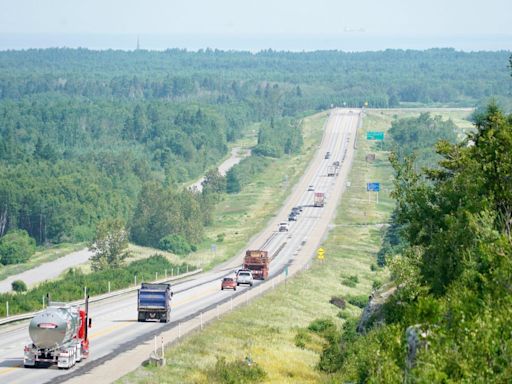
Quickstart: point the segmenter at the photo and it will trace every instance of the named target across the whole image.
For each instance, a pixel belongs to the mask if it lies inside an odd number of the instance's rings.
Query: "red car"
[[[237,286],[235,279],[230,277],[225,277],[222,281],[221,286],[221,290],[227,289],[231,289],[236,290],[236,286]]]

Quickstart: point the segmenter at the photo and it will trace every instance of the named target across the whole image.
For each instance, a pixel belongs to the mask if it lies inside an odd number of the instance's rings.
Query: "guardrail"
[[[103,294],[92,297],[89,299],[89,303],[97,302],[114,297],[119,296],[138,290],[140,286],[133,286],[127,288]],[[37,311],[31,312],[7,317],[0,319],[0,326],[14,322],[29,319],[35,316],[38,313],[42,310]],[[153,281],[153,283],[162,283],[180,280],[182,279],[202,272],[202,269],[196,269],[196,270],[189,272],[176,276],[166,278]],[[81,299],[68,303],[74,305],[83,305],[85,301]]]

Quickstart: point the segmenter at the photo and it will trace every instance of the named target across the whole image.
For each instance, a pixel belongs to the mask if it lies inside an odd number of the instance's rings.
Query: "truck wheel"
[[[221,290],[224,290],[223,286],[222,288],[221,286]]]
[[[236,287],[232,288],[235,290],[233,291],[236,291]]]
[[[237,286],[239,286],[239,283],[237,283]]]

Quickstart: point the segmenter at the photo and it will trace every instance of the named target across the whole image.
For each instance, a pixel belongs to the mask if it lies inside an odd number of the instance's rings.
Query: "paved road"
[[[264,230],[250,241],[247,247],[251,249],[265,248],[273,255],[280,249],[271,264],[270,280],[256,283],[254,287],[241,287],[236,291],[220,291],[220,279],[231,274],[241,265],[243,251],[233,259],[206,273],[201,274],[192,280],[174,285],[172,324],[136,323],[136,294],[130,294],[91,304],[91,315],[94,324],[90,334],[92,352],[89,360],[68,371],[62,371],[53,367],[46,369],[22,369],[23,346],[29,342],[27,322],[0,327],[0,383],[35,383],[52,382],[89,383],[93,381],[97,384],[111,382],[134,369],[147,358],[152,346],[152,338],[154,334],[164,338],[165,342],[170,342],[199,325],[204,313],[204,322],[259,294],[265,289],[270,289],[276,280],[283,279],[283,269],[287,266],[290,276],[302,269],[310,259],[325,234],[335,212],[336,205],[345,187],[345,182],[350,169],[353,151],[353,142],[359,122],[359,113],[350,113],[346,110],[333,110],[326,124],[324,136],[317,154],[281,209]],[[306,206],[297,221],[291,223],[289,232],[276,232],[277,224],[286,219],[291,208],[297,205]],[[329,203],[323,208],[313,208],[313,192],[308,192],[306,187],[313,184],[316,190],[327,193]],[[338,177],[327,177],[327,168],[334,160],[341,160],[342,166]],[[327,160],[323,156],[329,150],[333,156]]]
[[[11,283],[15,280],[23,280],[28,286],[32,286],[43,281],[55,278],[67,269],[83,263],[87,262],[92,253],[86,248],[79,251],[71,253],[53,261],[44,264],[16,275],[13,275],[0,282],[0,293],[11,291]]]
[[[239,147],[234,147],[231,152],[231,156],[222,163],[220,165],[218,168],[219,173],[224,176],[233,166],[237,164],[246,157],[250,156],[251,152],[250,149],[241,148]],[[204,177],[199,180],[190,186],[191,189],[195,188],[199,191],[202,191],[202,182],[204,181]]]

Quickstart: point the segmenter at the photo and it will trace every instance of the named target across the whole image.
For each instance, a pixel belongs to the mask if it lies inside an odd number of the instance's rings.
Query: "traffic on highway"
[[[0,327],[0,383],[11,383],[80,382],[90,381],[102,367],[112,375],[94,382],[109,382],[136,368],[133,363],[141,364],[148,356],[127,357],[127,352],[141,344],[147,343],[156,335],[163,335],[178,328],[185,330],[187,323],[203,312],[230,301],[286,273],[300,270],[309,263],[326,232],[346,183],[352,160],[357,129],[360,124],[361,112],[334,108],[325,123],[323,139],[311,163],[280,210],[269,222],[266,228],[252,239],[238,255],[210,271],[198,274],[173,284],[163,296],[160,313],[151,308],[151,295],[147,295],[143,304],[136,291],[89,304],[88,314],[95,321],[87,336],[89,359],[75,362],[74,366],[43,365],[30,369],[24,367],[24,348],[34,343],[29,332],[29,320]],[[250,282],[241,280],[240,270],[244,270],[251,278]],[[154,317],[164,321],[151,321]],[[84,373],[88,373],[87,379],[82,378]],[[332,166],[336,171],[333,175]]]

